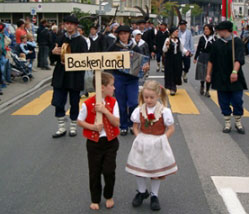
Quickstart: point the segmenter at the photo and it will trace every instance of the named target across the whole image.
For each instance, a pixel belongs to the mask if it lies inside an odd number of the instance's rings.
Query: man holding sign
[[[57,55],[57,63],[53,74],[52,85],[54,91],[52,101],[52,105],[55,106],[55,115],[58,120],[58,129],[52,138],[57,138],[66,135],[65,112],[65,106],[67,99],[68,92],[69,93],[71,109],[70,107],[70,119],[71,119],[69,135],[73,137],[77,135],[77,120],[79,109],[80,91],[84,89],[84,71],[77,71],[65,72],[65,53],[83,53],[88,51],[87,44],[85,40],[77,31],[77,26],[79,23],[78,19],[75,16],[71,15],[64,19],[66,31],[61,37],[59,37],[55,47],[52,52],[55,55]]]

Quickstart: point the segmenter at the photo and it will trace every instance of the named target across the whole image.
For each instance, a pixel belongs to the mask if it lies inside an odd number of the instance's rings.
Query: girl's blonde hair
[[[145,89],[154,91],[160,98],[161,103],[166,107],[167,105],[167,94],[165,88],[158,83],[157,81],[153,80],[147,80],[144,84],[142,89],[139,93],[139,95],[138,99],[139,105],[145,104],[144,103],[143,93]]]

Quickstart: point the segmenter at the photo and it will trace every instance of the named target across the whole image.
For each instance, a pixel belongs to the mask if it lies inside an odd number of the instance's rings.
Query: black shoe
[[[189,81],[187,80],[189,79],[185,78],[183,79],[184,83],[187,83]]]
[[[241,134],[245,134],[245,129],[243,127],[239,128],[239,127],[235,125],[235,127],[238,133]]]
[[[56,133],[51,136],[54,138],[61,138],[59,137],[65,136],[67,131],[64,132],[59,134]]]
[[[171,90],[170,93],[171,96],[175,96],[176,92],[173,90]]]
[[[73,137],[77,136],[77,132],[69,132],[69,136],[72,137]]]
[[[204,95],[204,87],[201,86],[200,89],[200,94],[203,95]]]
[[[210,91],[206,91],[205,96],[209,98],[211,97],[210,93],[208,92]]]
[[[139,191],[134,198],[132,202],[133,207],[138,207],[142,205],[144,199],[147,199],[149,196],[149,191],[148,193],[147,189],[145,193],[141,193]]]
[[[120,134],[122,136],[126,136],[128,134],[128,130],[126,129],[121,129]]]
[[[4,92],[0,91],[0,95],[3,95],[3,93]]]
[[[231,131],[231,127],[229,128],[224,127],[223,129],[223,133],[230,133]]]
[[[151,200],[150,205],[151,210],[156,211],[160,210],[161,209],[159,201],[157,196],[151,196]]]

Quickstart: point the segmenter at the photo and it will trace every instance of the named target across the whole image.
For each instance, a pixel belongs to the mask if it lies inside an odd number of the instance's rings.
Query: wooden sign
[[[113,70],[130,69],[130,52],[126,51],[122,52],[106,52],[84,53],[75,53],[65,54],[65,69],[67,72],[74,71],[79,71],[90,70],[95,71],[95,83],[96,89],[95,87],[96,95],[96,103],[101,103],[102,101],[101,82],[101,71],[104,70]],[[96,122],[98,123],[102,123],[102,113],[98,112],[97,111],[96,118]]]
[[[126,51],[122,52],[106,52],[84,53],[77,53],[65,54],[65,70],[68,71],[73,71],[94,70],[109,70],[130,69],[130,52]]]

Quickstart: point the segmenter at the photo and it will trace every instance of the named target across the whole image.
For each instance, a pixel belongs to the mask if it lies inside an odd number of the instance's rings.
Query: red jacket
[[[109,121],[105,115],[103,113],[103,121],[104,129],[106,133],[108,141],[110,141],[114,139],[118,136],[120,132],[119,127],[114,127]],[[85,101],[85,102],[87,109],[87,116],[85,120],[87,123],[94,124],[96,115],[95,106],[96,103],[95,96],[93,96]],[[97,142],[99,141],[99,132],[87,129],[83,129],[83,136],[84,136],[88,139]],[[116,99],[108,96],[108,97],[105,98],[105,102],[106,102],[105,106],[112,114],[116,101]]]

